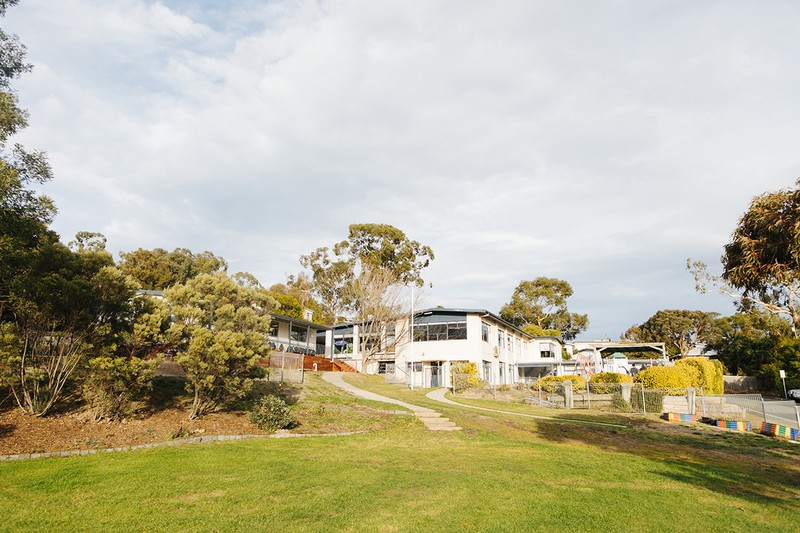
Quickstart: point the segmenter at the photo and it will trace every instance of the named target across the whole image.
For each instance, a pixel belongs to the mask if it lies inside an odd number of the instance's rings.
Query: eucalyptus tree
[[[514,291],[510,301],[501,308],[500,315],[503,319],[521,328],[529,326],[537,326],[532,331],[539,331],[553,333],[559,333],[564,339],[571,340],[588,327],[588,316],[584,314],[570,313],[567,307],[567,299],[574,294],[570,283],[560,279],[545,277],[538,277],[533,280],[522,280]]]

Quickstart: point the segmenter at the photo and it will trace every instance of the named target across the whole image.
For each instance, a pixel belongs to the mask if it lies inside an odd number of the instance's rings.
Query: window
[[[466,322],[460,322],[456,323],[448,323],[447,336],[449,340],[460,340],[467,339],[467,327]]]
[[[290,334],[291,340],[299,342],[306,342],[308,333],[308,331],[306,327],[292,325]]]
[[[455,323],[437,323],[414,325],[414,341],[429,341],[452,340],[467,339],[466,322],[457,322]]]
[[[413,372],[422,372],[423,368],[423,366],[422,362],[414,362]],[[412,372],[412,363],[408,362],[407,365],[407,370],[408,372]]]
[[[492,383],[492,365],[491,361],[483,361],[483,380],[489,383]]]
[[[334,354],[342,354],[353,353],[353,341],[352,336],[335,339],[334,344]]]
[[[431,341],[438,340],[447,340],[447,324],[446,323],[442,324],[428,324],[428,336],[427,340]]]
[[[489,342],[490,328],[490,326],[484,322],[482,322],[482,340],[485,342]]]
[[[279,323],[276,321],[271,321],[270,325],[269,336],[272,337],[277,337],[278,335]]]
[[[395,374],[395,363],[392,361],[378,361],[378,374]]]
[[[541,343],[540,346],[540,357],[545,358],[555,358],[555,345],[551,343]]]
[[[501,348],[505,347],[504,346],[504,337],[502,333],[503,332],[498,331],[498,346]]]

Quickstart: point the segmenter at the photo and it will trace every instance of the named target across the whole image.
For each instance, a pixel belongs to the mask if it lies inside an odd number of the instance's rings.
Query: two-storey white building
[[[386,335],[382,341],[383,346],[362,369],[362,352],[367,342],[374,343],[375,339],[366,339],[356,322],[334,326],[326,334],[326,354],[345,361],[363,372],[392,375],[396,381],[403,382],[422,388],[449,386],[452,364],[464,362],[475,363],[481,380],[496,385],[521,383],[528,379],[557,372],[562,359],[562,339],[555,337],[534,337],[515,327],[497,315],[484,309],[430,308],[415,313],[413,335],[408,326],[409,319],[396,323],[393,334]]]

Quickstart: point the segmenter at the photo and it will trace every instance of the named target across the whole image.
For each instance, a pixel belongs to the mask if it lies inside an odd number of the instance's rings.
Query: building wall
[[[441,366],[440,386],[449,386],[452,363],[462,361],[470,362],[477,365],[479,377],[486,382],[496,384],[513,384],[521,381],[518,364],[539,361],[555,363],[561,361],[561,343],[553,338],[531,338],[523,335],[490,316],[474,313],[466,314],[467,332],[467,339],[451,340],[423,341],[414,342],[412,346],[407,340],[397,347],[395,379],[399,381],[409,381],[409,363],[413,360],[416,368],[421,366],[421,371],[414,370],[414,385],[421,387],[431,387],[432,363],[440,362]],[[547,344],[553,344],[554,358],[541,358],[540,353],[541,346]],[[488,341],[483,341],[483,323],[489,326]]]

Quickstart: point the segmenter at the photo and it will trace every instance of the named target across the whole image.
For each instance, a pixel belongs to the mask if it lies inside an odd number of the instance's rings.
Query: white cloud
[[[28,0],[10,10],[2,24],[26,43],[36,70],[18,82],[22,102],[31,112],[31,126],[19,140],[50,152],[57,179],[46,187],[61,209],[55,227],[67,238],[79,229],[104,230],[114,251],[157,246],[210,249],[230,259],[232,270],[251,270],[267,285],[298,269],[297,256],[344,237],[348,223],[370,221],[392,223],[436,250],[429,303],[499,309],[519,281],[541,275],[562,277],[574,284],[573,310],[590,313],[593,335],[616,334],[662,307],[707,307],[721,310],[725,302],[696,296],[683,264],[688,255],[714,262],[752,195],[789,185],[800,172],[797,144],[800,78],[794,66],[800,8],[791,4],[512,2],[493,4],[455,2],[263,1]]]

